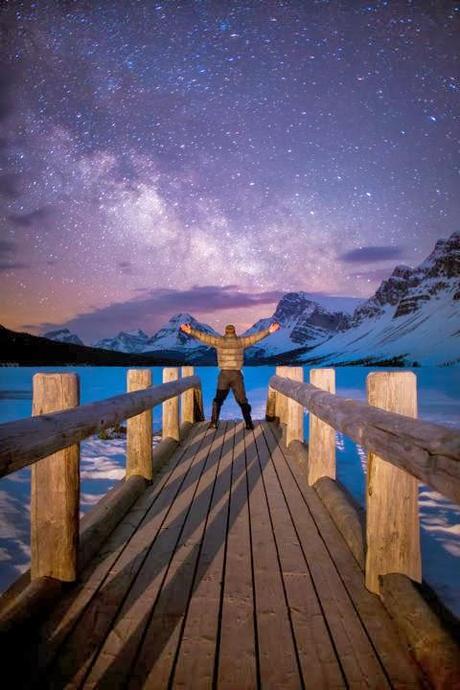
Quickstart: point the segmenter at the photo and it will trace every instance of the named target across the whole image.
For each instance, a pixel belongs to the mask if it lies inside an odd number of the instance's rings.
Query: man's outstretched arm
[[[217,347],[222,336],[216,336],[209,334],[203,332],[193,327],[189,324],[182,324],[180,327],[181,330],[207,345],[214,347]]]
[[[272,333],[276,332],[280,327],[280,326],[277,322],[273,322],[269,327],[251,335],[240,338],[242,346],[246,348],[251,346],[263,339]]]

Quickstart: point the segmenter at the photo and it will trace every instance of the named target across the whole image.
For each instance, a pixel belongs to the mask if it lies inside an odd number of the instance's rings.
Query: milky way
[[[217,327],[230,318],[242,327],[271,312],[282,292],[299,289],[337,295],[368,296],[397,263],[418,264],[437,240],[458,228],[458,99],[460,86],[456,48],[459,38],[460,5],[448,2],[256,1],[108,2],[4,2],[2,6],[1,139],[2,147],[0,269],[3,325],[38,332],[52,324],[68,324],[87,341],[127,328],[141,327],[152,333],[174,312],[187,310]]]

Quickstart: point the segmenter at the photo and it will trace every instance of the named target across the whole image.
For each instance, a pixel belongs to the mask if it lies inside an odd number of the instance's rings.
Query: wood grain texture
[[[286,430],[286,437],[285,441],[287,448],[293,440],[302,442],[304,438],[304,410],[302,406],[294,400],[287,398]],[[286,367],[285,374],[290,379],[303,382],[303,367]]]
[[[301,545],[297,536],[288,505],[276,472],[271,454],[270,442],[264,435],[255,433],[255,437],[262,480],[268,504],[269,516],[273,531],[293,631],[297,655],[299,659],[300,675],[305,687],[320,688],[345,688],[346,686],[324,618],[318,598]]]
[[[379,576],[388,573],[401,573],[420,583],[421,575],[420,531],[418,504],[418,480],[406,471],[389,463],[376,454],[368,453],[366,484],[366,552],[365,575],[366,588],[375,593],[379,593]],[[377,372],[367,375],[367,400],[370,405],[411,417],[417,417],[417,401],[416,378],[412,372]]]
[[[244,428],[240,423],[235,434],[231,491],[230,496],[230,508],[226,555],[226,566],[223,587],[220,638],[217,677],[217,687],[221,690],[254,690],[258,689],[254,605],[254,598],[248,500],[245,459]]]
[[[180,435],[179,430],[179,397],[175,396],[162,403],[162,438],[165,439],[169,437],[179,442]],[[179,378],[179,369],[175,367],[165,367],[163,370],[163,383],[176,382]]]
[[[286,396],[278,392],[277,391],[275,399],[275,416],[279,423],[280,424],[285,424],[287,415],[287,400]],[[280,377],[286,377],[287,366],[276,366],[276,375]]]
[[[364,570],[365,519],[360,513],[342,487],[339,483],[327,477],[322,477],[315,483],[313,487],[320,497],[345,540],[352,553],[360,566]]]
[[[458,643],[453,639],[435,614],[422,597],[411,580],[403,575],[394,573],[381,576],[381,592],[383,603],[402,631],[417,661],[430,679],[434,690],[460,690],[460,651]]]
[[[195,394],[193,389],[189,389],[181,394],[180,406],[181,422],[182,424],[187,422],[192,423],[199,420],[195,420]],[[194,375],[194,366],[183,366],[181,369],[181,374],[182,378]]]
[[[331,426],[323,421],[310,411],[309,419],[308,464],[308,474],[307,481],[311,487],[316,481],[322,477],[336,478],[335,429]],[[334,369],[312,369],[310,372],[310,383],[319,389],[326,390],[328,393],[335,394],[335,373]]]
[[[277,554],[261,473],[255,436],[251,433],[245,435],[246,465],[248,487],[255,598],[255,613],[257,632],[260,683],[261,687],[299,690],[301,686],[300,673],[292,627]],[[255,430],[255,435],[259,436],[263,433],[259,424]]]
[[[221,591],[224,567],[227,527],[229,512],[230,484],[232,476],[233,449],[236,425],[227,421],[217,473],[196,568],[191,588],[191,593],[181,638],[176,655],[176,664],[170,683],[170,688],[188,690],[212,690],[218,642],[220,617]]]
[[[69,582],[74,581],[77,575],[77,560],[79,528],[80,468],[80,449],[77,443],[43,459],[32,467],[31,482],[31,509],[30,514],[31,536],[31,578],[50,577]],[[57,374],[35,374],[33,378],[33,392],[32,415],[41,415],[78,406],[79,402],[79,380],[76,374]]]
[[[138,414],[182,393],[189,388],[201,388],[200,377],[194,376],[131,393],[123,394],[94,403],[82,405],[75,409],[46,414],[0,425],[0,477],[7,475],[40,459],[80,441],[91,435]]]
[[[402,644],[396,627],[378,597],[368,591],[364,585],[363,573],[341,536],[337,527],[315,491],[304,482],[302,474],[296,466],[288,463],[290,473],[300,491],[304,501],[304,505],[315,525],[321,539],[326,547],[330,561],[330,578],[335,579],[338,575],[345,591],[359,618],[360,625],[369,639],[391,686],[395,688],[417,688],[422,685],[419,670],[413,662],[406,646]],[[370,671],[368,684],[372,687],[381,687],[385,682],[367,668],[365,658],[357,657],[365,678]],[[350,623],[350,639],[356,642],[356,648],[364,652],[365,648],[359,640],[355,629],[352,633],[353,616],[349,616],[344,619]],[[326,590],[322,584],[317,587],[320,598],[323,603],[326,616],[329,605],[322,597]],[[316,575],[316,565],[313,561],[314,552],[309,549],[306,554],[312,569],[312,573]],[[348,665],[343,651],[337,648],[344,668]],[[281,455],[278,449],[274,456],[277,462]],[[280,471],[280,479],[283,484],[286,475]],[[336,632],[335,623],[330,628],[332,635]],[[271,425],[266,425],[267,432],[273,430]],[[333,591],[340,591],[333,586]]]
[[[386,688],[390,687],[377,654],[370,641],[345,587],[339,570],[335,566],[329,552],[330,546],[323,538],[309,508],[310,501],[315,499],[320,502],[315,491],[304,482],[302,477],[300,481],[293,475],[297,467],[287,463],[282,448],[271,432],[270,425],[264,425],[264,433],[271,451],[272,459],[296,529],[297,537],[305,554],[309,572],[320,603],[323,615],[347,685],[353,687]],[[364,587],[361,575],[361,587],[365,591]],[[344,544],[340,534],[338,539]],[[322,512],[327,515],[325,507]]]
[[[276,421],[276,399],[277,393],[269,386],[267,391],[266,412],[266,421]]]
[[[127,423],[126,478],[138,475],[149,481],[153,479],[152,445],[153,437],[152,410],[150,409],[130,418]],[[127,388],[128,392],[132,392],[149,388],[152,386],[152,373],[150,369],[132,369],[127,371]]]
[[[373,407],[363,402],[344,398],[321,390],[311,384],[295,382],[279,376],[273,376],[268,384],[279,392],[296,400],[312,413],[331,426],[345,434],[364,447],[368,452],[372,452],[414,475],[421,481],[460,504],[460,432],[443,426],[415,419]]]

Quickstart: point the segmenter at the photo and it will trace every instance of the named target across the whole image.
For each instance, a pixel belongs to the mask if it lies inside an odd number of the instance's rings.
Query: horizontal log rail
[[[402,469],[455,502],[460,503],[460,433],[450,428],[383,410],[360,401],[345,398],[328,392],[310,384],[275,375],[270,380],[269,385],[271,389],[298,403],[325,423],[348,436],[361,445],[366,451],[377,454],[394,465]]]
[[[119,395],[100,401],[49,414],[45,414],[0,425],[0,477],[10,474],[58,451],[68,447],[92,435],[152,408],[191,389],[201,390],[201,383],[198,376],[194,375],[145,389]]]

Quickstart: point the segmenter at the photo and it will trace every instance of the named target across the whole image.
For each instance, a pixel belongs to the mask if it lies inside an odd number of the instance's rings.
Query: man
[[[220,367],[216,395],[213,401],[210,428],[217,428],[221,408],[231,387],[235,398],[241,408],[246,427],[249,430],[254,428],[251,416],[251,407],[247,399],[242,372],[244,349],[253,345],[280,328],[279,324],[274,322],[269,327],[249,336],[237,336],[234,324],[228,324],[225,328],[225,336],[216,336],[208,334],[194,328],[189,324],[182,324],[180,328],[184,332],[192,336],[200,341],[217,349],[218,365]]]

